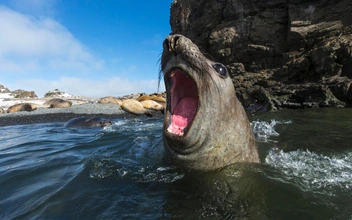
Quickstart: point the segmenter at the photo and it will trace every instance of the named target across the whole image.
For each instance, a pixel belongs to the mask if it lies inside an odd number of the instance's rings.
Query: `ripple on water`
[[[265,147],[265,153],[262,149],[263,163],[254,165],[237,172],[230,167],[227,173],[216,172],[207,174],[187,172],[175,167],[165,165],[162,160],[163,149],[161,133],[162,119],[147,118],[127,119],[116,119],[114,125],[103,128],[91,129],[64,129],[60,123],[55,123],[2,127],[0,139],[0,218],[5,219],[19,218],[28,219],[91,219],[140,218],[153,219],[164,218],[168,219],[177,218],[234,218],[244,214],[243,219],[251,219],[246,211],[258,213],[258,219],[318,219],[331,218],[337,214],[348,220],[351,214],[352,153],[346,153],[344,148],[338,152],[306,150],[299,141],[305,138],[306,130],[301,131],[306,125],[305,120],[295,127],[302,114],[295,118],[289,117],[293,122],[283,120],[279,117],[271,117],[251,122],[258,142],[259,149]],[[319,124],[308,128],[313,131],[310,138],[336,141],[336,137],[319,134],[324,128]],[[342,131],[350,131],[338,123],[343,129],[338,130],[338,137],[350,137]],[[276,146],[287,151],[274,148]],[[284,148],[283,143],[290,147]]]
[[[330,193],[332,188],[338,188],[346,191],[350,191],[352,187],[352,153],[350,152],[342,154],[329,156],[319,154],[306,150],[299,150],[287,152],[276,149],[272,149],[267,156],[264,162],[275,168],[281,173],[278,178],[274,178],[284,182],[297,184],[303,191],[312,191]]]
[[[273,128],[278,124],[288,124],[292,123],[290,120],[284,121],[271,120],[270,124],[269,122],[256,120],[257,121],[252,121],[251,124],[253,131],[256,140],[260,142],[274,142],[276,141],[269,139],[272,137],[279,136],[279,133]]]

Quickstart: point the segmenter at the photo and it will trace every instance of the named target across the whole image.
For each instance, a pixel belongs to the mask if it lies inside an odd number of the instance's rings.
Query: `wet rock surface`
[[[236,88],[238,97],[245,106],[249,108],[256,106],[267,109],[342,106],[352,106],[352,36],[352,2],[348,0],[329,1],[325,0],[306,1],[300,0],[274,0],[262,1],[254,0],[250,1],[230,0],[175,0],[171,6],[170,22],[173,34],[183,34],[195,42],[208,57],[226,65],[230,73]]]

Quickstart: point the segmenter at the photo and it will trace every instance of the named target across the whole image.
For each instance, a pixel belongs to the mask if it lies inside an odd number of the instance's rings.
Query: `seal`
[[[146,109],[143,106],[140,102],[134,99],[127,99],[123,101],[120,106],[122,110],[123,110],[129,113],[136,115],[146,115],[150,117],[152,117],[151,113]]]
[[[44,108],[45,107],[52,108],[68,108],[72,106],[72,102],[68,101],[58,98],[53,98],[55,99],[51,99],[43,103]]]
[[[150,96],[144,95],[142,95],[139,97],[135,99],[139,101],[151,100],[155,101],[159,103],[165,103],[166,101],[167,100],[163,97],[159,95],[160,96],[154,95],[148,95]]]
[[[0,114],[4,114],[5,113],[4,109],[0,107]]]
[[[140,101],[140,102],[145,109],[155,110],[158,111],[162,111],[164,108],[164,106],[155,101],[151,100],[143,100],[145,101]]]
[[[259,162],[258,152],[251,126],[243,107],[236,96],[234,86],[226,68],[223,64],[211,61],[205,57],[191,40],[181,35],[170,35],[163,41],[163,51],[161,61],[161,71],[159,78],[163,77],[165,85],[167,97],[166,109],[164,117],[163,132],[163,143],[165,150],[165,161],[188,169],[204,171],[216,170],[233,163],[252,162]]]
[[[95,117],[76,117],[78,118],[73,118],[66,122],[64,125],[65,128],[78,127],[90,128],[91,127],[103,127],[112,125],[113,123],[109,120],[103,118]]]
[[[32,103],[18,103],[20,104],[16,104],[12,106],[11,106],[7,109],[7,113],[10,113],[22,111],[32,111],[36,110],[39,105]]]
[[[121,105],[122,101],[122,100],[111,96],[108,96],[104,97],[98,100],[98,103],[103,104],[117,104]]]

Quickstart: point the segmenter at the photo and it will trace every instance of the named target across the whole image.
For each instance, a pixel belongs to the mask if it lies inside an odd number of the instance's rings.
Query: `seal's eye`
[[[212,65],[214,66],[213,67],[216,72],[222,77],[224,78],[227,77],[228,73],[226,68],[223,64],[217,63]]]

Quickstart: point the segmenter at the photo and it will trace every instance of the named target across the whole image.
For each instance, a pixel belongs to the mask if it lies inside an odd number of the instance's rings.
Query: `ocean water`
[[[82,128],[64,128],[62,123],[48,123],[0,127],[0,219],[296,219],[352,219],[352,122],[351,118],[352,110],[347,108],[335,109],[286,110],[249,116],[256,137],[261,160],[261,164],[238,164],[227,167],[219,171],[203,173],[184,170],[177,167],[165,165],[162,160],[163,152],[161,132],[162,128],[162,118],[154,118],[114,119],[114,125],[103,128],[86,129]]]

